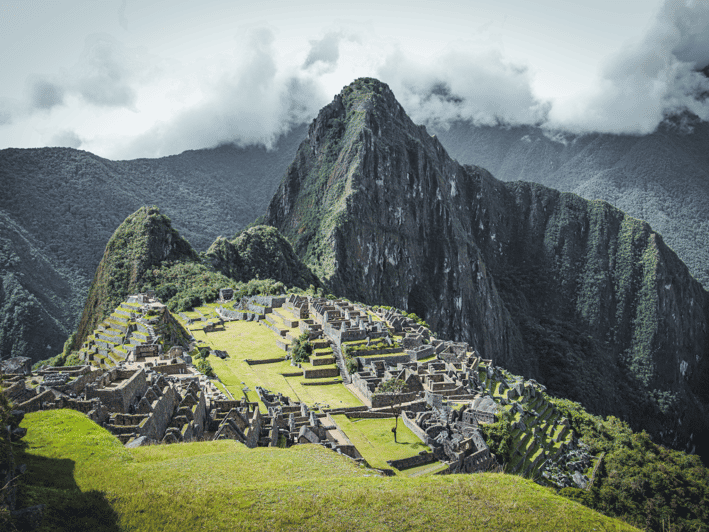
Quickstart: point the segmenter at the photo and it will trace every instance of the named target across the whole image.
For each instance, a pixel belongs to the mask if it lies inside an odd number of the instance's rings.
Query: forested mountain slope
[[[280,138],[271,152],[262,147],[241,148],[230,145],[204,150],[189,151],[170,157],[124,161],[111,161],[83,151],[65,148],[19,149],[0,150],[0,220],[4,245],[0,249],[0,307],[5,310],[0,326],[0,358],[21,355],[37,360],[59,352],[69,333],[75,328],[92,278],[111,235],[127,216],[145,204],[159,204],[184,237],[198,250],[206,250],[218,235],[232,236],[263,212],[306,129],[301,127]],[[50,303],[53,293],[62,293]],[[20,267],[25,275],[17,275]]]
[[[462,163],[482,165],[499,179],[506,181],[522,180],[537,182],[562,191],[574,192],[587,199],[603,199],[634,217],[646,220],[689,267],[690,271],[705,287],[709,287],[709,124],[689,116],[669,118],[652,134],[643,136],[596,134],[579,136],[555,134],[533,127],[474,126],[467,123],[457,123],[448,129],[437,129],[435,133],[452,157]]]

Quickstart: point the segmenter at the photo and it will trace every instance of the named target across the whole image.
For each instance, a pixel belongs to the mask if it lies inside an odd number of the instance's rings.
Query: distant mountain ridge
[[[709,124],[687,114],[666,119],[654,133],[641,136],[601,134],[573,135],[549,132],[535,127],[474,126],[468,123],[453,123],[449,129],[436,129],[435,133],[452,157],[462,163],[483,166],[499,179],[506,181],[520,180],[537,182],[562,191],[574,192],[587,199],[602,199],[635,217],[647,221],[665,240],[687,265],[696,279],[709,289]]]
[[[554,393],[579,400],[596,413],[619,415],[648,430],[668,444],[690,448],[708,433],[709,394],[704,384],[709,376],[709,296],[658,234],[645,224],[600,201],[591,202],[532,183],[502,183],[481,167],[461,166],[450,158],[439,141],[411,121],[386,85],[365,77],[344,88],[312,124],[267,211],[266,222],[276,227],[292,242],[295,250],[332,291],[360,301],[394,305],[417,313],[445,336],[469,342],[479,352],[513,371],[536,377]]]

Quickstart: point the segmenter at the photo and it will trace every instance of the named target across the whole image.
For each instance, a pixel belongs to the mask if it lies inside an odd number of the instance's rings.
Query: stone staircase
[[[99,324],[93,334],[89,336],[79,352],[80,357],[84,360],[102,368],[108,368],[117,366],[126,359],[128,352],[127,346],[133,346],[142,343],[154,341],[155,337],[154,330],[148,325],[144,326],[144,333],[139,332],[138,322],[141,313],[140,306],[123,302],[106,318]]]

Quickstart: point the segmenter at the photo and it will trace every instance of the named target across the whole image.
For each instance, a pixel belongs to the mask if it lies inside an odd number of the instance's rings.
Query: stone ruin
[[[14,375],[8,392],[21,410],[32,411],[47,408],[75,408],[106,428],[128,446],[137,446],[159,441],[169,443],[202,439],[234,439],[249,447],[319,444],[364,463],[362,456],[335,423],[333,414],[344,414],[350,417],[393,417],[395,409],[401,412],[401,421],[433,451],[389,463],[399,470],[439,460],[447,466],[438,473],[473,473],[492,469],[498,466],[479,429],[481,424],[496,422],[502,406],[513,400],[513,412],[521,414],[512,429],[528,429],[535,417],[514,400],[541,397],[544,387],[533,381],[517,382],[487,360],[481,360],[468,344],[437,340],[427,328],[394,310],[374,309],[382,322],[372,318],[369,309],[340,300],[294,295],[249,297],[217,310],[224,321],[235,319],[260,321],[280,335],[284,334],[268,316],[277,314],[281,306],[291,312],[288,325],[308,334],[311,341],[331,345],[342,375],[367,406],[338,409],[309,409],[307,405],[262,388],[255,389],[267,412],[259,408],[259,403],[224,395],[205,377],[197,373],[180,345],[164,352],[152,341],[136,342],[129,357],[113,368],[98,368],[86,365],[62,368],[43,368],[30,376]],[[555,457],[540,455],[542,477],[559,486],[582,486],[589,481],[583,474],[589,458],[582,444],[573,439],[563,443]],[[343,367],[342,342],[357,341],[368,346],[373,339],[383,339],[392,348],[377,355],[358,358],[359,370],[349,374]],[[133,296],[119,309],[127,313],[156,304],[148,294]],[[405,384],[400,393],[379,393],[379,385],[391,379],[401,379]],[[487,386],[492,382],[507,393],[496,402]],[[568,420],[562,420],[556,433],[561,440],[569,432]],[[217,357],[229,356],[226,352],[211,351]],[[400,340],[394,349],[392,333]],[[488,385],[480,380],[487,375]],[[486,370],[479,374],[481,363]]]
[[[460,351],[454,363],[439,359],[425,363],[412,362],[389,365],[386,360],[374,360],[364,366],[362,370],[352,375],[352,383],[370,403],[372,409],[384,409],[397,403],[402,410],[402,419],[407,427],[433,450],[432,458],[447,464],[446,473],[469,473],[487,471],[496,465],[495,456],[491,454],[478,427],[480,423],[493,423],[499,407],[490,396],[484,395],[477,373],[480,360],[474,353]],[[391,379],[401,379],[405,384],[400,394],[376,393],[380,384]],[[464,405],[458,410],[449,406],[449,401]]]
[[[207,415],[212,403],[224,396],[204,379],[196,375],[180,377],[167,375],[149,367],[129,369],[119,367],[105,370],[86,365],[61,368],[43,368],[24,378],[5,379],[8,386],[3,390],[14,403],[17,409],[26,413],[48,409],[69,408],[79,411],[114,434],[124,444],[139,438],[142,444],[161,441],[166,443],[202,439],[207,428]]]

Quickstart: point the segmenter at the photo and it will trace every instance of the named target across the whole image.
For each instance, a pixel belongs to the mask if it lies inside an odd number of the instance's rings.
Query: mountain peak
[[[301,145],[269,207],[265,219],[267,224],[275,226],[291,241],[296,252],[308,264],[313,264],[316,275],[327,281],[335,273],[338,260],[333,246],[322,244],[334,240],[348,218],[361,202],[353,196],[363,194],[367,196],[383,184],[383,180],[396,181],[407,180],[410,173],[405,170],[416,161],[431,157],[438,160],[445,152],[437,140],[426,133],[425,127],[415,125],[386,84],[373,78],[359,78],[342,90],[329,105],[325,106],[310,125],[307,138]],[[381,167],[381,163],[387,160],[389,151],[403,144],[410,155],[399,161],[397,169]]]
[[[129,216],[125,220],[116,230],[106,246],[104,254],[94,276],[79,325],[73,348],[78,349],[82,342],[113,309],[128,295],[137,291],[141,277],[148,269],[164,261],[197,260],[198,256],[191,246],[172,226],[170,219],[154,206],[144,206]]]
[[[629,416],[652,432],[686,444],[691,434],[709,434],[707,398],[702,386],[709,373],[705,357],[708,334],[709,297],[651,227],[605,204],[523,182],[502,183],[480,168],[460,165],[449,157],[439,142],[411,121],[385,84],[365,77],[346,87],[316,118],[268,209],[265,222],[278,228],[330,292],[361,301],[391,305],[416,313],[440,333],[468,343],[481,355],[546,383],[553,392],[590,404],[596,413]],[[677,421],[682,403],[697,405],[696,410]],[[609,400],[619,389],[624,390],[621,402]],[[657,390],[672,390],[671,400],[658,395]],[[619,368],[605,379],[600,368]],[[668,310],[686,308],[685,314]]]

